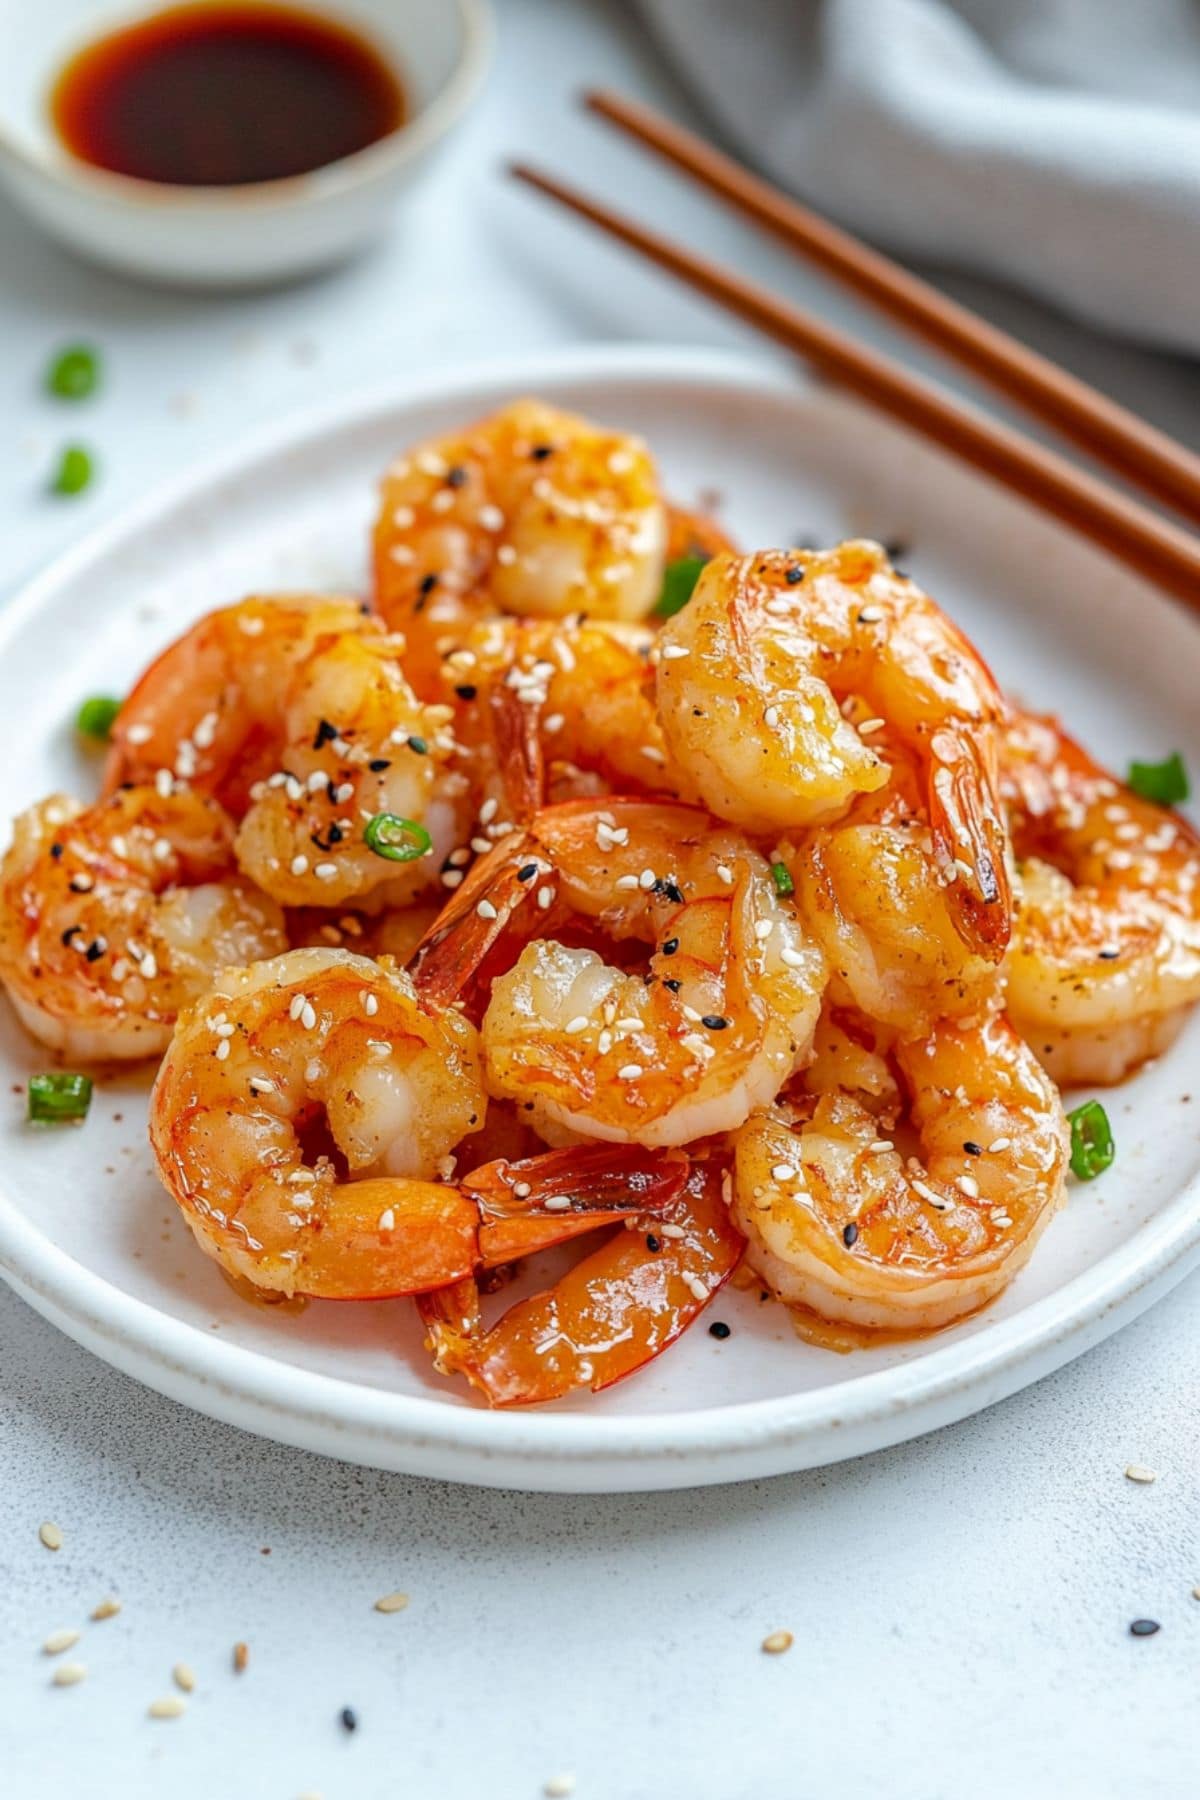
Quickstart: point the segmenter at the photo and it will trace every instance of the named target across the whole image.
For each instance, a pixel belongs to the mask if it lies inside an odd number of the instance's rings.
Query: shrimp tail
[[[496,762],[503,784],[506,817],[525,823],[546,799],[546,772],[538,711],[520,698],[516,690],[503,683],[489,694],[489,726]]]
[[[407,967],[426,1006],[436,1011],[461,1001],[470,1008],[486,1002],[490,976],[497,968],[497,959],[517,928],[514,918],[532,890],[554,879],[544,860],[531,853],[528,857],[512,856],[510,837],[475,865],[415,949]]]
[[[484,1165],[465,1178],[462,1186],[480,1208],[479,1263],[485,1270],[545,1250],[589,1231],[641,1216],[661,1216],[679,1197],[689,1170],[687,1160],[678,1154],[656,1154],[631,1146],[605,1144],[552,1151],[516,1162],[501,1160]]]
[[[992,964],[1002,960],[1012,935],[1013,902],[1006,858],[1007,830],[998,802],[998,780],[991,743],[945,727],[932,737],[928,795],[930,821],[938,860],[949,881],[949,908],[957,933],[968,947]]]

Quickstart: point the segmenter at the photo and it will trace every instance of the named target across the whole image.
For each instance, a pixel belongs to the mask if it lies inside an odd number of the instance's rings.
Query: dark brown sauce
[[[275,5],[200,2],[162,11],[88,44],[64,66],[51,95],[51,115],[62,141],[75,156],[102,168],[151,181],[179,185],[238,185],[299,175],[348,156],[387,135],[405,121],[406,102],[397,74],[369,43],[344,26],[314,14]]]

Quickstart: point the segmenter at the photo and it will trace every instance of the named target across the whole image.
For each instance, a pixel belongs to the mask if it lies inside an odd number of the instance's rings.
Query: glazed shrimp
[[[162,652],[143,673],[122,706],[113,730],[104,791],[112,792],[123,783],[150,783],[167,775],[215,798],[237,819],[246,811],[252,786],[278,768],[283,726],[282,712],[293,672],[348,633],[379,632],[379,624],[366,618],[358,600],[307,595],[253,597],[205,615]]]
[[[249,876],[284,905],[340,906],[361,900],[376,906],[402,906],[436,884],[441,864],[463,837],[470,811],[468,775],[456,767],[457,745],[447,730],[449,708],[421,705],[412,693],[396,659],[397,640],[377,631],[347,632],[293,670],[280,710],[280,741],[274,771],[254,785],[237,837],[238,863]],[[409,860],[395,860],[396,844],[374,848],[370,822],[383,814],[416,828],[398,849]]]
[[[384,480],[374,541],[375,597],[383,618],[409,638],[408,672],[418,692],[433,698],[438,672],[437,637],[456,634],[497,609],[523,615],[560,616],[581,608],[609,618],[638,619],[648,614],[660,595],[669,528],[653,459],[640,439],[607,430],[540,402],[522,399],[466,429],[407,452],[390,467]]]
[[[602,1225],[650,1211],[681,1190],[685,1169],[612,1153],[513,1165],[513,1178],[452,1185],[430,1179],[461,1138],[483,1122],[486,1109],[475,1029],[456,1012],[437,1015],[423,1008],[407,975],[342,951],[310,949],[226,973],[181,1017],[152,1096],[150,1132],[159,1172],[198,1242],[227,1272],[273,1292],[334,1299],[380,1298],[440,1287]]]
[[[482,1035],[491,1092],[522,1099],[541,1134],[572,1132],[607,1140],[671,1146],[733,1128],[774,1096],[809,1051],[825,980],[824,960],[776,889],[768,864],[740,835],[693,808],[661,801],[622,799],[551,806],[475,868],[412,963],[419,986],[442,1000],[471,995],[472,981],[493,982]],[[555,934],[573,923],[602,943],[632,941],[653,946],[645,972],[626,972],[590,946],[557,942]],[[524,941],[514,966],[511,950]]]
[[[888,779],[887,763],[872,746],[871,731],[881,719],[897,733],[920,768],[937,864],[948,887],[957,930],[968,945],[993,962],[1003,957],[1011,922],[1006,833],[997,790],[996,735],[1004,705],[990,673],[967,640],[917,587],[891,570],[880,546],[859,540],[826,552],[772,551],[741,558],[717,557],[704,568],[690,602],[663,628],[659,648],[657,698],[666,746],[677,766],[687,770],[697,795],[712,811],[755,833],[786,831],[839,819],[858,795],[876,792]],[[863,699],[876,717],[856,729],[844,715],[840,703],[853,695]]]
[[[179,1009],[205,989],[217,968],[275,954],[285,946],[282,915],[274,903],[236,875],[232,825],[215,803],[185,792],[164,796],[153,787],[126,789],[89,809],[61,794],[42,801],[16,819],[13,844],[0,867],[0,977],[23,1024],[41,1042],[80,1061],[136,1060],[164,1050]]]
[[[887,786],[856,798],[842,822],[809,830],[797,841],[783,843],[778,851],[794,882],[798,910],[825,953],[831,972],[830,998],[836,1003],[853,1004],[869,1017],[907,1036],[925,1035],[939,1019],[972,1014],[991,1005],[1001,977],[995,965],[965,944],[957,929],[949,889],[941,876],[925,811],[920,771],[889,727],[871,734],[872,746],[888,765]],[[851,724],[867,717],[860,702],[848,711]]]
[[[1017,719],[1006,736],[1002,767],[1022,876],[1014,941],[1007,965],[1009,1009],[1014,1022],[1059,1083],[1113,1083],[1170,1044],[1200,993],[1200,837],[1180,815],[1133,793],[1096,764],[1055,722],[1026,716]]]
[[[936,1331],[976,1311],[1000,1294],[1024,1264],[1063,1197],[1070,1136],[1056,1088],[1005,1018],[996,1014],[974,1027],[942,1021],[927,1037],[898,1044],[892,1055],[920,1147],[920,1160],[904,1158],[891,1137],[891,1120],[875,1095],[823,1083],[819,1065],[805,1083],[824,1089],[793,1120],[780,1110],[757,1113],[737,1136],[732,1216],[748,1238],[747,1261],[775,1295],[806,1318],[869,1335]]]
[[[711,1159],[693,1164],[676,1197],[664,1198],[658,1214],[663,1229],[618,1231],[549,1290],[517,1303],[489,1328],[484,1327],[478,1287],[469,1279],[418,1300],[437,1370],[445,1375],[462,1374],[494,1407],[545,1402],[583,1387],[597,1392],[632,1374],[666,1349],[710,1302],[737,1265],[744,1245],[721,1198],[722,1166]],[[470,1180],[495,1192],[498,1173],[508,1181],[521,1165],[495,1165],[493,1171],[478,1171]],[[564,1152],[568,1168],[583,1158],[614,1154],[613,1146]]]

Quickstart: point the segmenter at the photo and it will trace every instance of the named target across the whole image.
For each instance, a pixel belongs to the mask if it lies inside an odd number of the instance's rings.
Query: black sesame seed
[[[792,564],[785,572],[785,579],[788,585],[796,585],[803,581],[805,570],[800,564]]]
[[[69,890],[74,893],[80,893],[92,891],[93,884],[91,880],[83,877],[72,878],[69,884]]]
[[[530,454],[532,459],[536,461],[542,461],[549,457],[553,452],[554,445],[546,443],[540,443],[532,447]]]
[[[368,765],[371,772],[379,773],[387,770],[391,765],[390,760],[383,758],[377,758],[371,760]]]
[[[883,546],[889,561],[895,564],[909,554],[910,546],[907,541],[900,539],[885,540]]]
[[[61,933],[61,941],[63,945],[69,947],[74,936],[80,934],[82,930],[81,926],[77,924],[68,928]]]
[[[313,742],[313,749],[319,749],[326,743],[331,741],[339,735],[337,727],[322,717],[319,723]]]
[[[662,954],[666,956],[671,956],[675,954],[679,947],[679,939],[677,937],[667,940],[662,946]]]
[[[977,1143],[970,1140],[963,1141],[962,1147],[965,1153],[971,1156],[979,1156],[983,1154],[982,1147]]]
[[[1129,1629],[1131,1635],[1138,1637],[1148,1637],[1157,1633],[1161,1629],[1160,1622],[1147,1618],[1138,1618],[1131,1622]]]
[[[645,1241],[648,1249],[653,1253],[657,1253],[661,1247],[660,1241],[654,1234],[648,1234]]]
[[[428,596],[436,585],[439,577],[436,572],[426,573],[419,584],[418,592],[422,596]]]
[[[358,1723],[358,1717],[353,1708],[347,1706],[342,1709],[339,1715],[340,1722],[344,1730],[351,1733],[357,1729]]]
[[[461,488],[466,482],[468,478],[466,469],[460,465],[453,465],[447,472],[445,479],[446,485],[453,489]]]
[[[104,955],[106,947],[102,939],[95,939],[88,946],[84,954],[86,962],[93,963]]]
[[[418,755],[425,755],[428,751],[428,746],[426,740],[421,737],[414,735],[410,735],[406,740],[408,748]]]
[[[859,1237],[859,1228],[856,1222],[850,1221],[844,1227],[842,1233],[843,1242],[847,1248],[852,1247]]]
[[[517,879],[522,882],[530,881],[537,873],[538,864],[534,863],[530,863],[525,865],[517,871]]]
[[[1098,951],[1098,956],[1100,960],[1114,960],[1118,958],[1120,954],[1119,950],[1112,949]]]
[[[719,1015],[703,1015],[701,1022],[705,1027],[711,1030],[722,1030],[728,1027],[729,1019]]]
[[[666,988],[672,992],[678,994],[681,990],[682,984],[680,980],[669,978],[665,978],[663,984]]]
[[[461,684],[456,686],[454,690],[457,696],[465,701],[473,700],[476,696],[477,690],[476,686],[472,684]]]
[[[653,885],[653,890],[673,904],[682,905],[684,900],[683,893],[676,883],[659,877]]]
[[[56,860],[62,856],[64,849],[62,842],[55,842],[50,847],[50,856]]]
[[[731,1336],[731,1327],[723,1321],[715,1321],[708,1327],[709,1335],[718,1340],[725,1340]]]

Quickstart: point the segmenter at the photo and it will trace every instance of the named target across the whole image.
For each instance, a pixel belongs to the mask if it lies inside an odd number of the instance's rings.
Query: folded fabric
[[[868,238],[907,254],[985,273],[1018,285],[1089,323],[1139,342],[1200,352],[1200,7],[1187,0],[816,0],[642,0],[644,12],[677,69],[740,151],[815,206]]]

